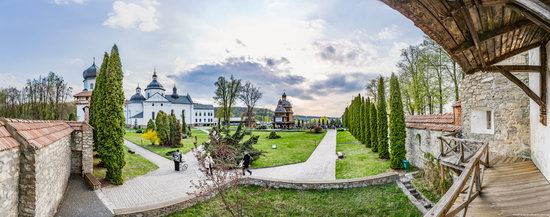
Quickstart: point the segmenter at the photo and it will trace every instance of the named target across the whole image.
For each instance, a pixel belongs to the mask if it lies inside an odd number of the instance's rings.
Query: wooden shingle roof
[[[380,0],[387,5],[403,14],[431,38],[443,47],[467,74],[482,70],[490,70],[490,66],[515,55],[537,47],[550,39],[550,0]]]
[[[450,132],[456,132],[460,130],[461,126],[455,124],[454,115],[452,114],[443,114],[441,115],[420,115],[406,116],[406,120],[405,120],[407,129],[408,128],[439,131]]]

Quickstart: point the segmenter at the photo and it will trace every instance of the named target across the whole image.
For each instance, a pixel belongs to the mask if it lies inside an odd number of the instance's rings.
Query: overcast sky
[[[104,52],[109,51],[114,42],[118,45],[121,53],[124,73],[124,87],[127,98],[133,94],[138,83],[143,87],[149,83],[155,66],[161,83],[169,92],[176,83],[180,94],[189,93],[197,103],[213,103],[214,81],[221,75],[249,80],[261,88],[264,94],[258,106],[273,109],[282,92],[286,90],[297,114],[339,116],[354,94],[365,92],[366,81],[379,75],[388,75],[396,70],[395,66],[402,48],[421,42],[423,35],[412,23],[397,12],[377,0],[229,0],[222,1],[160,0],[35,0],[31,1],[2,0],[0,6],[3,10],[0,14],[0,87],[16,86],[21,87],[27,79],[34,78],[52,71],[63,76],[74,89],[73,94],[82,90],[82,71],[90,66],[95,56],[99,65]]]

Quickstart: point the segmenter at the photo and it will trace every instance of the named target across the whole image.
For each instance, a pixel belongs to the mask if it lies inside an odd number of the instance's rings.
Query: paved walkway
[[[336,130],[329,129],[324,137],[321,141],[318,146],[310,156],[306,162],[283,166],[260,169],[252,169],[253,177],[264,178],[272,178],[290,180],[335,180],[336,158],[337,160],[336,151]]]
[[[56,217],[87,217],[91,216],[98,217],[107,217],[112,216],[111,212],[106,208],[102,202],[96,195],[88,186],[85,182],[83,178],[77,175],[72,175],[69,180],[69,183],[62,203],[59,207]]]
[[[186,154],[189,169],[184,172],[175,173],[173,162],[130,142],[125,140],[125,145],[129,148],[160,167],[158,169],[147,174],[130,180],[121,186],[112,186],[96,191],[97,196],[102,200],[109,210],[138,207],[172,201],[179,198],[186,197],[195,190],[191,182],[204,178],[198,168],[198,162],[191,152]],[[336,142],[336,130],[328,130],[325,136],[318,146],[306,162],[291,165],[269,168],[253,170],[253,176],[258,177],[282,179],[309,180],[335,180]]]
[[[191,152],[186,153],[187,162],[189,169],[184,172],[174,172],[174,162],[158,155],[130,142],[125,140],[125,144],[129,149],[133,151],[159,166],[159,169],[127,181],[122,186],[112,186],[96,191],[98,196],[110,210],[116,209],[136,207],[169,201],[178,198],[184,197],[194,190],[190,180],[198,180],[200,172],[198,169],[198,162]]]

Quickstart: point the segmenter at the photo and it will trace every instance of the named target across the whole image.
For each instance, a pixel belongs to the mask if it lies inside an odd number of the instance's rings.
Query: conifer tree
[[[159,138],[160,142],[160,145],[165,146],[171,146],[170,133],[170,119],[168,115],[164,112],[163,111],[159,111],[155,120],[157,130],[157,134]]]
[[[149,131],[156,131],[155,122],[151,119],[150,118],[147,124],[146,131],[146,132]]]
[[[170,136],[171,146],[176,147],[180,147],[182,146],[181,142],[182,138],[181,125],[179,121],[177,119],[175,115],[176,114],[171,114],[170,117]]]
[[[371,127],[370,118],[370,99],[367,97],[365,104],[364,102],[365,110],[364,120],[365,124],[365,139],[364,143],[366,147],[371,147],[371,140],[370,142],[371,136],[370,132]]]
[[[370,140],[371,146],[373,152],[378,152],[378,138],[377,134],[378,134],[377,128],[378,130],[377,115],[377,110],[376,106],[374,102],[371,102],[370,107],[371,107],[370,112],[370,117],[369,117],[371,124],[370,132],[371,136]]]
[[[377,113],[378,119],[377,117],[378,133],[378,148],[379,158],[385,159],[389,159],[388,134],[388,129],[386,104],[385,93],[384,80],[382,76],[378,80],[378,109]]]
[[[103,84],[100,88],[101,97],[98,99],[103,101],[100,108],[95,108],[100,110],[94,118],[96,126],[98,147],[101,159],[107,170],[105,179],[113,184],[118,185],[123,184],[122,170],[125,165],[123,141],[125,130],[125,121],[123,109],[124,101],[124,95],[122,86],[123,72],[118,49],[115,44],[112,49],[107,62],[102,63],[102,69],[104,64],[107,64]]]
[[[187,136],[187,127],[185,119],[185,115],[186,114],[182,113],[182,121],[181,125],[182,133],[182,135],[183,133],[182,138],[186,138]]]
[[[396,75],[392,74],[390,81],[390,126],[389,130],[390,134],[390,143],[391,147],[390,164],[391,168],[396,169],[402,168],[402,161],[405,160],[406,151],[405,146],[406,133],[405,124],[405,120],[403,107],[398,79]]]
[[[358,114],[359,116],[359,136],[358,140],[362,143],[364,144],[364,130],[365,130],[363,118],[364,118],[364,114],[365,112],[363,104],[364,100],[362,96],[361,98],[360,96],[358,104],[359,110]]]
[[[104,57],[102,63],[100,67],[100,71],[96,78],[95,90],[93,90],[90,102],[89,117],[89,123],[93,128],[93,133],[94,147],[97,151],[100,156],[102,150],[99,146],[100,144],[97,137],[98,132],[97,129],[97,125],[99,121],[104,116],[101,114],[103,105],[101,104],[105,102],[104,97],[105,82],[107,74],[106,72],[109,60],[109,54],[105,51]]]

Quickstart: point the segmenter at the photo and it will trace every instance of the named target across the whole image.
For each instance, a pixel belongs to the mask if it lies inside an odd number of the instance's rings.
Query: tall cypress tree
[[[359,110],[358,114],[359,116],[359,136],[358,140],[362,143],[364,144],[364,122],[363,119],[365,110],[364,112],[363,100],[364,101],[363,97],[360,96],[360,93],[359,95],[359,100],[358,104]]]
[[[381,75],[378,82],[378,115],[377,121],[378,129],[378,148],[379,158],[385,159],[389,159],[388,134],[388,129],[386,104],[385,93],[384,80]]]
[[[406,133],[405,124],[405,120],[403,107],[398,79],[396,75],[392,74],[390,81],[390,129],[390,143],[391,147],[390,164],[391,168],[396,169],[402,168],[402,162],[405,158],[406,153],[405,144]]]
[[[108,62],[102,64],[107,64],[106,74],[104,82],[105,85],[101,87],[101,91],[103,98],[102,106],[98,116],[94,117],[96,123],[97,137],[101,150],[100,155],[103,162],[107,170],[105,179],[116,185],[123,184],[122,170],[125,165],[123,139],[125,132],[125,121],[123,109],[124,101],[124,95],[122,86],[123,72],[118,49],[115,44],[111,51]]]
[[[96,80],[95,89],[93,90],[90,102],[89,117],[89,123],[93,128],[93,133],[94,147],[97,151],[100,156],[101,156],[103,150],[100,146],[97,136],[98,132],[97,129],[97,125],[99,121],[103,117],[101,113],[103,107],[102,103],[106,102],[105,101],[104,95],[105,83],[104,85],[106,79],[107,73],[106,73],[109,60],[109,55],[106,51],[101,65],[99,74],[96,76]]]
[[[370,100],[367,96],[366,102],[364,103],[365,111],[366,111],[364,116],[365,128],[365,139],[364,143],[366,147],[371,147],[371,143],[370,139],[371,139],[370,131],[371,127],[370,118]]]
[[[370,113],[370,117],[369,117],[371,124],[370,132],[371,136],[370,140],[371,144],[372,151],[374,152],[378,152],[378,135],[377,137],[378,131],[377,114],[377,110],[376,106],[374,102],[371,102],[370,107],[371,105]]]

